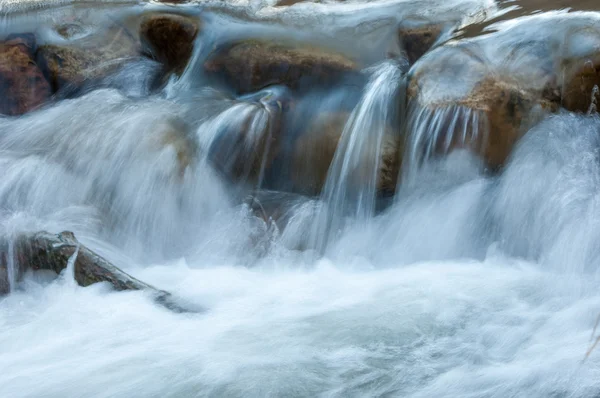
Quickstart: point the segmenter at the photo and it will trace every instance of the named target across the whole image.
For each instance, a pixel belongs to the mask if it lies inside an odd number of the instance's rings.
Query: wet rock
[[[515,144],[527,130],[545,115],[558,109],[558,91],[553,89],[555,80],[550,49],[533,41],[514,48],[494,48],[494,40],[484,38],[439,47],[418,61],[410,71],[407,95],[409,103],[408,127],[410,155],[406,160],[416,166],[424,158],[448,153],[456,149],[467,149],[482,157],[490,169],[495,170],[504,165]],[[499,53],[491,53],[490,47]]]
[[[600,87],[600,51],[596,60],[588,58],[564,61],[564,70],[561,97],[561,106],[568,110],[578,112],[589,112],[593,99],[598,94],[597,87]]]
[[[281,84],[296,90],[307,85],[328,86],[340,81],[345,77],[347,73],[357,71],[358,65],[352,60],[343,55],[323,49],[303,44],[262,40],[246,40],[241,42],[231,43],[215,51],[204,64],[204,69],[209,75],[214,76],[229,84],[239,93],[245,93],[257,91],[267,86]]]
[[[435,43],[440,37],[444,29],[443,24],[403,24],[399,29],[399,40],[405,52],[410,65],[414,64],[419,59],[432,48]]]
[[[319,195],[323,188],[341,136],[350,114],[344,112],[321,115],[312,121],[296,142],[292,154],[291,178],[297,191],[309,195]],[[383,139],[382,157],[377,186],[379,194],[386,194],[395,192],[399,172],[401,151],[402,144],[390,128],[386,133]],[[360,185],[362,180],[370,177],[359,173],[355,177],[355,183]],[[378,161],[367,156],[367,158],[362,160],[366,163]]]
[[[139,57],[140,51],[139,41],[124,28],[116,24],[99,30],[72,41],[64,45],[58,45],[50,44],[42,46],[38,49],[37,56],[38,63],[43,69],[55,92],[66,87],[80,87],[84,81],[98,81],[126,64]]]
[[[193,52],[194,42],[199,30],[199,23],[193,19],[189,17],[173,14],[153,14],[144,18],[141,24],[140,33],[143,45],[145,45],[154,59],[162,63],[165,67],[167,72],[173,72],[177,74],[181,74],[187,65]]]
[[[74,276],[77,283],[81,286],[88,286],[96,283],[107,282],[117,291],[132,290],[142,290],[151,292],[156,302],[176,312],[186,312],[190,311],[177,304],[171,294],[153,287],[130,276],[78,242],[72,232],[65,231],[57,235],[43,232],[18,236],[13,241],[13,253],[16,266],[16,281],[20,280],[26,271],[50,271],[58,275],[66,269],[70,259],[74,258]],[[9,292],[8,275],[9,256],[8,241],[3,241],[0,246],[0,294],[5,294]],[[77,251],[77,256],[73,257]]]
[[[36,41],[33,35],[11,36],[0,44],[0,113],[6,115],[21,115],[42,105],[51,97],[50,85],[34,61],[34,56],[36,48]]]
[[[210,159],[217,168],[231,178],[238,181],[242,180],[254,184],[260,184],[264,179],[266,172],[270,169],[278,151],[282,131],[283,115],[289,110],[292,100],[290,91],[282,86],[274,86],[256,93],[239,97],[228,111],[233,111],[229,118],[223,120],[227,122],[220,127],[217,138],[210,147]]]

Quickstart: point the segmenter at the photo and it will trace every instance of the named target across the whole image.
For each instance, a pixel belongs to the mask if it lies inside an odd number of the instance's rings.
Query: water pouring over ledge
[[[364,223],[375,214],[377,196],[383,192],[393,192],[398,178],[402,138],[398,134],[398,115],[403,109],[401,102],[403,82],[402,65],[396,62],[387,62],[372,69],[370,80],[364,90],[363,97],[354,110],[344,128],[330,167],[322,195],[323,207],[317,215],[310,246],[314,247],[321,252],[342,233],[347,220],[360,224]]]
[[[600,394],[600,360],[594,353],[582,364],[600,304],[598,292],[598,195],[600,119],[595,115],[556,107],[526,128],[499,170],[486,170],[480,155],[466,145],[438,152],[411,170],[411,187],[402,181],[395,195],[373,214],[372,195],[386,196],[375,182],[383,159],[362,163],[362,153],[384,152],[386,130],[378,128],[386,118],[395,138],[416,138],[405,128],[412,111],[402,112],[394,91],[402,91],[403,70],[389,60],[373,70],[371,83],[342,78],[326,90],[309,79],[280,109],[270,98],[289,97],[267,85],[245,95],[227,87],[198,82],[167,93],[147,82],[148,67],[119,70],[65,100],[53,100],[21,117],[0,117],[0,229],[4,237],[20,232],[73,230],[83,244],[141,280],[177,294],[209,310],[201,315],[178,315],[156,305],[142,292],[116,292],[101,283],[83,288],[64,278],[48,280],[33,272],[17,283],[10,295],[0,298],[0,395],[14,397],[51,396],[125,397],[130,396],[467,396],[588,397]],[[294,192],[301,183],[285,184],[295,170],[288,156],[294,151],[311,158],[299,143],[313,121],[326,112],[340,114],[354,109],[354,115],[332,134],[322,134],[337,151],[310,153],[325,158],[327,186],[322,195],[306,196]],[[272,122],[271,109],[278,115],[272,159],[250,151],[265,171],[260,187],[280,190],[266,191],[226,173],[237,149],[255,148],[252,133],[266,130],[240,128],[247,119]],[[330,237],[323,255],[315,256],[304,244],[325,200],[339,204],[346,219],[341,232]],[[547,25],[556,30],[580,24],[587,26],[576,50],[594,49],[593,17],[552,15]],[[420,68],[451,45],[442,41],[412,68]],[[579,86],[562,85],[558,102],[566,108]],[[595,71],[586,68],[581,92],[589,102]],[[520,86],[501,81],[510,93],[503,109],[518,103]],[[429,120],[426,124],[445,145],[448,131]],[[530,74],[541,76],[554,69],[532,62]],[[505,34],[516,48],[530,36]],[[285,11],[298,16],[311,5],[297,5]],[[353,189],[354,176],[367,177],[361,190]],[[526,19],[519,32],[541,27]],[[447,76],[442,73],[432,80],[438,88]],[[379,58],[387,56],[384,46],[374,46]],[[234,20],[240,30],[244,23],[229,15],[218,21]],[[202,73],[205,60],[199,60],[192,70]],[[571,53],[586,59],[592,52]],[[9,48],[27,52],[19,43]],[[365,197],[361,205],[349,198]],[[247,36],[255,35],[256,20]],[[327,3],[315,7],[326,13]],[[301,70],[293,62],[287,70]]]

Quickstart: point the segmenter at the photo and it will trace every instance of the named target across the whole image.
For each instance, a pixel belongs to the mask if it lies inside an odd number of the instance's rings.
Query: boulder
[[[43,69],[55,92],[66,87],[80,87],[85,81],[98,81],[140,56],[140,42],[124,28],[118,25],[112,25],[71,41],[64,45],[47,44],[40,47],[37,52],[37,62]]]
[[[565,60],[563,63],[563,71],[561,93],[561,106],[568,110],[576,112],[588,112],[591,108],[592,102],[598,94],[597,88],[600,87],[600,50],[597,55],[596,59],[589,58]]]
[[[140,35],[143,45],[149,52],[152,57],[163,64],[167,73],[173,72],[179,75],[184,71],[192,55],[195,40],[199,30],[199,23],[192,18],[175,14],[168,14],[162,13],[148,15],[142,20],[140,28]]]
[[[411,152],[406,160],[414,166],[419,164],[422,157],[445,154],[456,149],[468,149],[481,157],[490,169],[495,170],[504,165],[515,144],[529,128],[547,113],[558,109],[558,99],[556,91],[552,89],[554,80],[551,68],[547,68],[549,56],[544,49],[536,47],[537,53],[530,48],[519,48],[519,54],[505,54],[501,64],[495,65],[496,57],[486,58],[482,49],[490,45],[485,37],[482,43],[466,41],[456,44],[439,47],[420,60],[410,71],[407,94],[409,109],[407,135]]]
[[[320,86],[334,84],[342,80],[348,73],[357,72],[358,66],[354,61],[341,54],[305,44],[264,40],[247,40],[239,42],[230,43],[215,50],[204,64],[205,71],[208,75],[213,76],[230,85],[239,93],[247,93],[257,91],[267,86],[274,85],[285,85],[291,89],[298,90],[306,84],[312,84]]]
[[[0,87],[1,91],[0,108],[0,114],[9,115],[21,115],[40,106],[50,99],[51,93],[50,85],[34,61],[34,56],[36,48],[36,41],[34,35],[22,35],[18,36],[12,36],[0,44]]]
[[[33,234],[23,234],[13,239],[13,260],[16,265],[16,280],[19,281],[27,271],[49,271],[58,275],[68,267],[70,260],[74,262],[74,277],[77,283],[83,287],[102,282],[108,282],[116,291],[133,290],[142,290],[150,292],[156,302],[176,312],[187,312],[191,311],[180,306],[170,293],[160,290],[136,279],[122,271],[97,254],[78,242],[73,233],[66,231],[56,235],[45,232],[40,232]],[[0,294],[7,294],[10,290],[8,278],[9,254],[8,246],[10,242],[6,241],[0,242]]]

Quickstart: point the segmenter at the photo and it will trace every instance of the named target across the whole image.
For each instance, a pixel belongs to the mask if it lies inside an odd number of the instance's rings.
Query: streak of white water
[[[416,104],[411,104],[408,116],[406,129],[407,135],[406,147],[403,159],[403,178],[402,182],[406,185],[413,185],[418,183],[417,178],[419,169],[428,161],[436,156],[445,155],[453,149],[469,149],[479,155],[485,146],[488,138],[487,116],[481,111],[472,109],[466,107],[453,105],[449,106],[442,106],[432,109]]]
[[[402,70],[396,62],[387,62],[371,70],[372,76],[364,91],[363,97],[352,113],[345,126],[328,173],[322,196],[323,206],[316,218],[311,246],[323,252],[329,243],[341,233],[348,218],[354,223],[364,223],[375,214],[375,203],[383,165],[383,157],[389,157],[390,153],[383,153],[392,146],[391,156],[395,156],[397,145],[400,139],[393,130],[394,119],[401,107],[397,99],[402,91]]]

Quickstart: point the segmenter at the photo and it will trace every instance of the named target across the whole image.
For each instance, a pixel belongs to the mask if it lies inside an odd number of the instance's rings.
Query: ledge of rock
[[[58,275],[67,268],[70,259],[79,248],[74,264],[74,276],[77,283],[81,286],[87,286],[101,282],[108,282],[116,291],[133,290],[142,290],[151,292],[155,301],[169,309],[178,312],[190,312],[191,310],[185,308],[178,304],[171,294],[156,288],[134,278],[113,265],[77,241],[73,233],[65,231],[59,234],[52,234],[45,232],[41,232],[19,236],[14,239],[14,262],[16,266],[16,281],[20,280],[25,272],[42,270],[54,272]],[[0,247],[0,294],[5,294],[9,292],[8,269],[8,241],[3,241]]]
[[[7,115],[20,115],[36,108],[48,101],[51,95],[50,85],[34,61],[34,56],[36,49],[36,40],[33,34],[9,36],[6,41],[0,43],[0,87],[1,91],[0,106],[0,113]]]
[[[436,42],[441,36],[444,30],[444,24],[411,24],[405,23],[400,27],[398,31],[400,43],[406,54],[409,64],[412,65],[433,47]]]
[[[216,50],[204,64],[204,68],[207,73],[229,83],[239,93],[247,93],[257,91],[267,86],[281,84],[295,90],[308,85],[328,86],[340,81],[350,72],[357,72],[359,67],[354,61],[341,54],[304,44],[298,44],[265,40],[247,40],[235,43],[231,43]]]
[[[140,35],[143,45],[150,53],[152,57],[163,64],[167,73],[174,72],[172,73],[180,74],[184,71],[192,55],[195,40],[200,28],[199,22],[189,17],[176,14],[161,13],[149,15],[143,18],[140,28]]]
[[[51,44],[40,46],[37,52],[37,62],[43,68],[55,92],[66,87],[78,87],[87,81],[96,81],[105,77],[132,60],[140,56],[140,48],[139,41],[124,28],[118,25],[113,25],[72,41],[64,45],[57,45]]]

